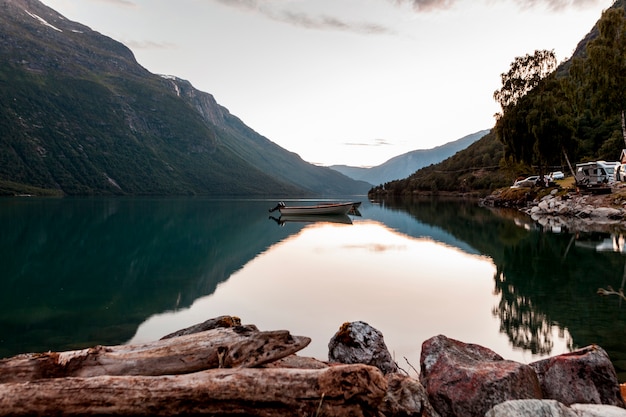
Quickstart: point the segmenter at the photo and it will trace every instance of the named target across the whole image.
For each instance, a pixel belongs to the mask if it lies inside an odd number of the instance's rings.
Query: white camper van
[[[596,162],[591,162],[576,164],[576,176],[575,176],[577,184],[589,187],[607,186],[615,182],[615,172],[620,163],[618,162],[594,161]]]

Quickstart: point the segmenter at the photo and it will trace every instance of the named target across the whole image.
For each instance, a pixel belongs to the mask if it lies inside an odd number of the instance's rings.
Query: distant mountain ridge
[[[0,0],[0,195],[20,194],[28,190],[43,191],[50,190],[67,195],[111,194],[116,195],[333,195],[366,193],[370,184],[351,179],[331,169],[310,164],[255,132],[218,103],[210,94],[196,90],[188,81],[153,74],[139,65],[127,47],[78,23],[70,21],[37,0]]]
[[[374,167],[368,168],[355,167],[342,165],[334,165],[329,167],[347,176],[357,180],[365,181],[373,185],[382,184],[391,181],[408,177],[416,171],[424,167],[441,162],[446,159],[463,150],[490,132],[490,130],[486,129],[470,134],[459,139],[431,149],[411,151],[393,158],[380,165]]]

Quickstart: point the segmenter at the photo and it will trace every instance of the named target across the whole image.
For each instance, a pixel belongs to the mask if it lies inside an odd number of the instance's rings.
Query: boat
[[[329,215],[346,214],[353,208],[356,203],[352,202],[321,204],[310,206],[286,206],[284,202],[280,202],[277,206],[269,210],[271,212],[278,210],[283,215],[292,215],[296,214],[301,215]]]
[[[344,224],[349,225],[353,224],[351,219],[348,215],[344,214],[316,215],[295,214],[290,215],[281,215],[278,219],[270,214],[269,218],[275,221],[278,225],[283,226],[287,223],[327,223]]]

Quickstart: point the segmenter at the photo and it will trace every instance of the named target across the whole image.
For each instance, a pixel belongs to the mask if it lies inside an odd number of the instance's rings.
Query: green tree
[[[539,166],[539,175],[543,174],[544,167],[560,162],[560,150],[571,147],[573,132],[571,117],[560,82],[556,78],[555,72],[557,61],[553,51],[538,50],[533,54],[515,58],[508,72],[502,74],[502,88],[494,93],[494,99],[499,102],[503,112],[496,115],[495,131],[498,139],[505,145],[505,156],[517,162]]]
[[[624,111],[626,107],[626,16],[623,8],[611,8],[604,12],[598,24],[598,36],[587,45],[586,52],[586,57],[577,59],[573,63],[569,73],[569,79],[570,85],[568,89],[571,99],[578,108],[591,113],[585,116],[593,119],[597,118],[604,121],[613,120],[619,131],[619,118],[621,117],[622,142],[626,142],[626,129],[624,125]],[[607,147],[604,142],[609,137],[603,137],[603,140],[596,144],[594,151],[603,146]],[[613,139],[614,146],[623,147],[623,143],[616,144]],[[615,133],[609,133],[608,136],[615,138]]]
[[[515,58],[511,64],[508,73],[501,73],[502,88],[494,92],[494,99],[501,105],[503,113],[512,106],[516,105],[518,101],[539,84],[540,81],[555,70],[557,63],[555,55],[553,50],[536,50],[533,55],[526,54],[525,56]]]

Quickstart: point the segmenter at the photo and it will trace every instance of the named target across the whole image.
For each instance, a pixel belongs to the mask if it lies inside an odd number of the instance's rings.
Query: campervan
[[[609,185],[615,182],[615,171],[617,166],[619,166],[619,162],[594,161],[596,162],[591,162],[576,164],[576,174],[575,176],[577,184],[589,187],[596,187]]]
[[[615,162],[597,161],[596,163],[606,171],[607,175],[609,178],[609,182],[610,184],[615,182],[616,180],[616,174],[618,169],[620,165],[620,162]]]

